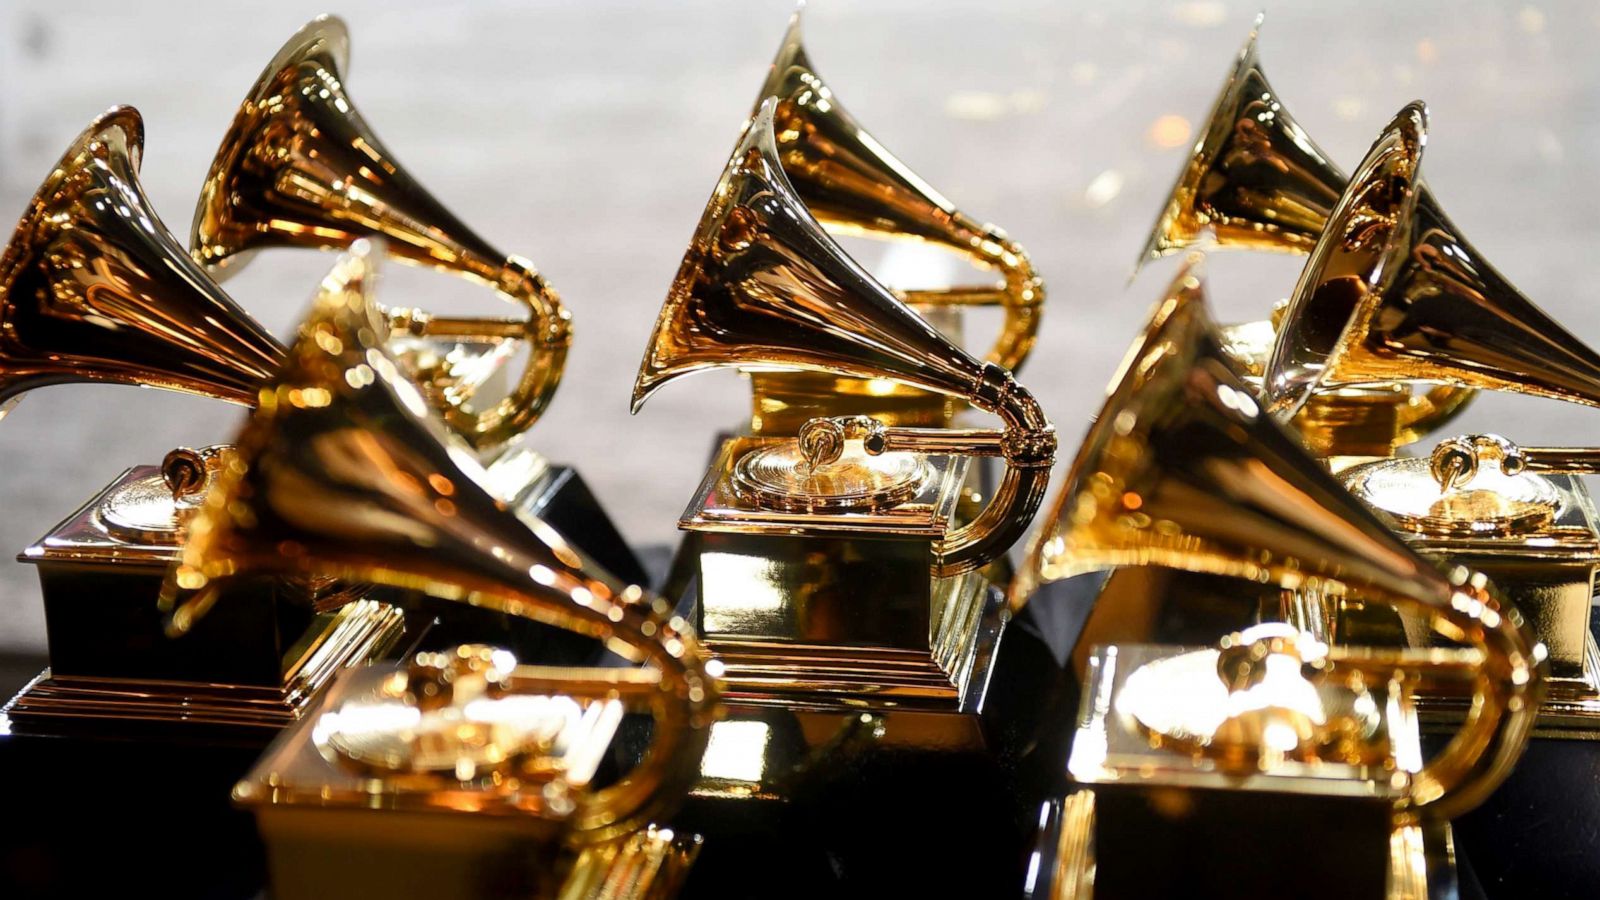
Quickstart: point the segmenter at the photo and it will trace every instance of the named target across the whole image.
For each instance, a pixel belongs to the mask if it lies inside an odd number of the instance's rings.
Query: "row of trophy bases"
[[[978,831],[1016,831],[1007,803],[1043,808],[1030,893],[1066,898],[1281,891],[1289,877],[1327,896],[1424,896],[1452,878],[1450,821],[1492,796],[1533,737],[1600,736],[1600,667],[1589,619],[1600,527],[1581,481],[1598,459],[1584,448],[1525,448],[1488,434],[1444,441],[1427,460],[1396,452],[1442,425],[1479,389],[1513,390],[1600,406],[1600,357],[1537,309],[1462,240],[1419,178],[1426,110],[1407,105],[1348,178],[1307,139],[1261,75],[1252,34],[1158,223],[1145,258],[1210,244],[1308,254],[1292,298],[1268,320],[1220,329],[1209,319],[1197,262],[1186,263],[1128,356],[1018,569],[1007,560],[1043,504],[1057,445],[1053,425],[1013,374],[1032,348],[1045,292],[1022,247],[933,194],[848,115],[805,58],[797,15],[698,227],[645,350],[632,405],[679,377],[714,367],[750,373],[753,418],[723,441],[681,521],[686,538],[659,595],[580,477],[520,443],[558,386],[573,328],[559,297],[529,262],[494,251],[411,179],[356,112],[342,86],[349,40],[337,19],[319,17],[285,44],[244,102],[207,177],[187,251],[161,224],[137,183],[143,129],[133,109],[112,109],[77,138],[32,201],[0,267],[1,400],[62,380],[146,384],[252,406],[236,441],[131,469],[21,556],[40,567],[52,665],[5,708],[12,732],[188,729],[278,736],[234,791],[268,839],[275,895],[668,897],[685,882],[731,896],[805,822],[853,835],[849,820],[900,803],[896,832],[819,848],[834,877],[908,885],[909,852],[960,854]],[[1025,635],[1010,622],[1055,581],[1114,567],[1064,668],[1082,698],[1059,747],[999,719],[1045,686],[1006,667]],[[217,285],[255,252],[283,246],[341,250],[292,344],[280,345]],[[936,242],[999,276],[994,283],[933,291],[886,287],[849,258],[830,231]],[[464,319],[377,303],[374,271],[383,255],[465,276],[525,310],[521,318]],[[849,780],[897,767],[920,778],[994,777],[961,801],[985,814],[951,827],[920,785]],[[1023,833],[967,860],[996,889],[1021,890]],[[999,306],[1005,323],[984,361],[952,339],[968,306]],[[1324,870],[1284,869],[1311,821],[1341,837]],[[1022,747],[1058,747],[1037,779],[1005,780]],[[528,362],[497,401],[486,375],[521,347]],[[997,416],[1001,429],[955,427],[969,411]],[[718,847],[762,847],[740,863]],[[1172,570],[1155,592],[1150,567]]]

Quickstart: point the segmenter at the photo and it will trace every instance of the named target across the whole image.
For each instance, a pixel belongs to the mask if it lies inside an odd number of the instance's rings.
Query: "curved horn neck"
[[[717,366],[815,371],[862,378],[890,378],[909,385],[962,397],[971,397],[982,380],[983,365],[961,350],[872,278],[831,239],[798,198],[779,165],[772,127],[775,101],[769,100],[747,128],[708,206],[657,321],[634,388],[633,409],[664,383],[687,373]]]
[[[1305,253],[1314,245],[1348,178],[1306,134],[1270,85],[1260,64],[1257,46],[1259,18],[1202,127],[1201,136],[1185,164],[1143,251],[1138,265],[1192,247],[1209,244],[1217,247]]]
[[[133,108],[118,106],[95,120],[71,145],[30,202],[0,261],[0,401],[39,386],[66,382],[105,382],[159,387],[253,405],[259,387],[281,363],[284,351],[276,340],[196,266],[154,213],[137,177],[143,141],[142,120]]]
[[[383,347],[384,320],[367,299],[372,267],[363,251],[342,257],[327,281],[285,364],[237,440],[237,452],[213,488],[191,530],[174,586],[200,592],[172,613],[172,628],[182,632],[216,598],[210,580],[245,572],[296,572],[412,589],[577,631],[660,671],[660,688],[646,700],[656,718],[650,754],[617,782],[581,800],[573,821],[585,833],[607,835],[635,828],[681,794],[693,778],[717,695],[693,636],[667,603],[601,573],[555,531],[537,520],[525,521],[481,487],[482,472],[465,446],[453,440]]]
[[[235,266],[241,253],[266,247],[293,246],[327,249],[344,247],[361,238],[386,237],[388,252],[409,261],[473,276],[493,287],[502,283],[507,257],[461,222],[406,171],[365,122],[344,90],[342,73],[348,59],[348,36],[341,20],[320,16],[291,38],[267,67],[235,116],[207,177],[195,215],[193,254],[209,267]]]

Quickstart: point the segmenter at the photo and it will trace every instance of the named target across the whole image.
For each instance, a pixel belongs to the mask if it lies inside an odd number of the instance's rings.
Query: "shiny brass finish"
[[[750,367],[885,379],[961,398],[1003,419],[1004,433],[903,429],[882,450],[922,450],[919,438],[938,443],[941,452],[991,452],[998,439],[1007,462],[1005,473],[989,504],[968,523],[947,535],[938,546],[935,574],[953,575],[978,568],[1003,553],[1022,534],[1043,496],[1054,451],[1055,434],[1035,399],[1000,366],[980,363],[952,344],[874,280],[832,241],[798,198],[781,168],[774,130],[775,101],[768,100],[749,126],[716,188],[657,321],[635,383],[632,405],[635,412],[661,385],[692,372],[715,367]]]
[[[253,810],[270,849],[274,896],[289,898],[367,895],[450,897],[620,898],[659,900],[672,896],[699,848],[699,839],[649,826],[608,839],[569,844],[564,821],[592,786],[627,706],[661,689],[659,669],[570,670],[519,666],[507,651],[471,645],[420,655],[410,664],[385,663],[346,673],[312,714],[281,738],[234,789],[234,799]]]
[[[1427,125],[1426,108],[1415,102],[1405,107],[1388,125],[1361,164],[1337,206],[1296,287],[1263,379],[1268,410],[1281,420],[1295,414],[1315,393],[1354,385],[1414,381],[1526,393],[1600,406],[1600,356],[1552,320],[1487,264],[1480,253],[1464,241],[1424,189],[1419,172]]]
[[[1473,481],[1481,472],[1480,459],[1494,460],[1498,470],[1507,477],[1528,473],[1600,474],[1600,449],[1583,447],[1522,447],[1498,435],[1481,435],[1460,436],[1442,441],[1436,446],[1428,462],[1429,470],[1444,493],[1459,485]]]
[[[1600,521],[1583,480],[1560,470],[1564,458],[1586,472],[1589,454],[1578,448],[1521,448],[1497,435],[1466,435],[1441,442],[1430,459],[1409,458],[1373,461],[1347,468],[1338,474],[1353,493],[1381,513],[1418,553],[1445,563],[1464,565],[1489,575],[1505,599],[1516,606],[1548,652],[1547,698],[1540,708],[1536,735],[1593,738],[1600,734],[1600,652],[1590,627],[1596,571],[1600,566]],[[1428,724],[1457,720],[1466,698],[1452,692],[1418,692],[1417,702]],[[1412,622],[1402,621],[1407,642],[1438,643]]]
[[[1448,825],[1440,819],[1421,822],[1395,813],[1394,799],[1404,794],[1422,756],[1418,724],[1405,679],[1356,659],[1353,677],[1343,672],[1338,652],[1283,624],[1266,624],[1236,634],[1209,648],[1130,644],[1102,647],[1091,661],[1083,711],[1068,767],[1075,781],[1085,787],[1047,806],[1037,846],[1040,888],[1027,896],[1061,898],[1171,896],[1176,888],[1198,896],[1252,896],[1291,885],[1294,896],[1421,898],[1448,895],[1454,879]],[[1309,820],[1319,823],[1319,850],[1313,861],[1282,852],[1304,838],[1292,835]],[[1450,650],[1434,654],[1432,673],[1453,675]],[[1216,853],[1230,854],[1226,865],[1214,865]],[[1254,852],[1233,856],[1241,844]]]
[[[569,316],[556,293],[528,260],[503,254],[474,233],[413,179],[370,129],[345,93],[343,73],[347,67],[349,38],[342,20],[322,15],[298,31],[272,59],[241,106],[212,164],[194,217],[193,258],[219,278],[233,273],[256,250],[275,247],[343,248],[362,238],[383,237],[388,252],[399,259],[459,276],[492,289],[527,312],[526,320],[453,318],[400,308],[392,312],[394,332],[436,341],[494,346],[510,340],[530,346],[528,364],[514,390],[497,405],[478,414],[462,403],[438,402],[451,425],[477,448],[497,446],[531,426],[547,406],[559,382],[571,337]],[[447,372],[416,372],[423,387],[437,393],[436,380],[452,381]]]
[[[324,580],[242,579],[227,598],[227,614],[208,618],[205,629],[176,642],[167,638],[156,606],[165,574],[180,559],[183,536],[209,477],[207,469],[225,458],[221,447],[173,450],[160,467],[142,466],[126,471],[17,558],[38,568],[49,635],[50,669],[19,693],[7,710],[16,725],[50,732],[87,722],[135,723],[177,730],[218,725],[239,734],[281,728],[296,719],[340,670],[376,659],[401,639],[405,624],[400,610],[367,597],[365,588]]]
[[[1018,370],[1033,346],[1046,290],[1023,248],[995,226],[977,222],[955,208],[857,123],[814,69],[803,46],[800,11],[795,12],[752,112],[753,119],[767,100],[775,100],[776,159],[799,201],[830,233],[926,242],[960,255],[982,269],[998,271],[1002,280],[996,284],[938,289],[896,289],[895,294],[905,303],[936,316],[968,307],[999,306],[1005,318],[987,360],[1009,370]],[[844,402],[858,412],[890,417],[897,424],[948,425],[952,408],[947,399],[904,384],[873,384],[870,379],[850,379],[813,372],[751,372],[756,398],[756,434],[790,434],[804,419],[785,409],[794,405],[818,415],[838,415]],[[818,410],[802,400],[826,391],[834,404]]]
[[[631,670],[614,675],[620,700],[648,708],[655,720],[651,750],[640,764],[606,788],[575,798],[573,809],[549,810],[538,795],[507,795],[503,802],[531,813],[556,814],[577,834],[594,839],[632,831],[680,795],[690,782],[715,708],[717,689],[692,634],[667,603],[598,572],[554,531],[537,520],[525,521],[481,486],[482,469],[436,418],[385,348],[386,322],[370,302],[373,262],[366,244],[357,244],[331,271],[281,370],[262,392],[262,401],[237,439],[237,450],[196,518],[172,587],[191,594],[170,615],[174,631],[186,630],[214,603],[216,580],[244,573],[330,576],[349,582],[388,584],[551,624],[602,640],[614,651],[649,666],[650,686],[622,690],[635,677]],[[561,676],[583,684],[605,675],[579,669]],[[447,793],[417,799],[425,805],[449,801]]]
[[[28,390],[56,383],[93,382],[153,386],[245,404],[254,403],[258,385],[279,365],[284,352],[274,338],[208,278],[171,236],[149,204],[137,176],[143,148],[143,121],[132,107],[115,107],[93,121],[72,143],[33,197],[0,260],[0,405],[4,410]]]
[[[1152,231],[1138,266],[1189,247],[1307,253],[1313,248],[1349,178],[1302,129],[1268,81],[1259,59],[1257,41],[1262,18],[1258,18],[1202,128],[1202,135],[1185,164]],[[1441,384],[1419,394],[1396,384],[1364,390],[1327,393],[1300,411],[1294,424],[1318,455],[1386,455],[1436,429],[1458,413],[1473,394],[1470,390]],[[1250,375],[1261,375],[1271,350],[1277,318],[1271,323],[1259,321],[1236,327],[1228,343]]]
[[[1038,582],[1120,565],[1159,565],[1335,594],[1355,590],[1414,613],[1434,627],[1477,648],[1471,664],[1459,667],[1479,701],[1450,745],[1417,774],[1399,807],[1448,815],[1475,805],[1505,776],[1523,748],[1542,690],[1543,655],[1515,612],[1497,600],[1482,578],[1462,568],[1446,573],[1419,557],[1258,406],[1253,393],[1235,372],[1206,313],[1199,273],[1192,262],[1179,276],[1127,357],[1044,525],[1037,531],[1011,592],[1013,608],[1022,605]],[[1368,651],[1377,668],[1411,664],[1406,652]]]
[[[1257,43],[1262,17],[1258,17],[1218,97],[1203,124],[1200,138],[1186,161],[1139,259],[1139,265],[1183,250],[1210,246],[1265,251],[1305,253],[1314,245],[1348,178],[1302,129],[1268,82],[1259,59]]]

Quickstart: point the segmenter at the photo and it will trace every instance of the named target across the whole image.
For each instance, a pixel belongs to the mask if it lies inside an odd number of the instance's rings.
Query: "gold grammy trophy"
[[[392,258],[459,277],[485,287],[527,312],[524,318],[451,317],[410,307],[389,309],[393,348],[446,417],[489,465],[496,492],[559,529],[617,575],[643,581],[644,569],[573,467],[553,464],[516,438],[536,422],[551,401],[561,379],[572,335],[571,318],[557,293],[527,259],[502,253],[464,224],[409,174],[361,116],[345,89],[350,40],[342,20],[321,15],[292,36],[268,64],[239,109],[215,157],[196,210],[191,252],[219,280],[232,275],[260,250],[278,248],[340,249],[361,238],[377,238]],[[505,395],[485,406],[486,384],[520,349],[527,353],[520,375]]]
[[[977,569],[1000,556],[1024,531],[1046,488],[1055,442],[1053,429],[1030,394],[999,365],[980,363],[952,344],[845,255],[800,201],[778,162],[774,125],[777,102],[769,99],[747,129],[718,184],[656,323],[632,394],[635,411],[663,385],[696,371],[721,367],[810,372],[893,381],[961,398],[1003,419],[1003,431],[909,428],[858,416],[811,420],[796,437],[738,437],[726,441],[680,523],[698,562],[700,633],[725,665],[730,698],[754,702],[957,711],[975,703],[1000,622]],[[969,458],[1001,456],[1008,465],[983,511],[957,528],[951,518]]]
[[[1189,248],[1230,249],[1306,254],[1311,251],[1349,179],[1306,134],[1266,79],[1257,52],[1258,19],[1217,99],[1202,125],[1199,139],[1183,167],[1141,255],[1139,265]],[[1294,423],[1314,451],[1323,456],[1387,455],[1437,429],[1463,409],[1473,391],[1456,386],[1440,386],[1419,394],[1403,383],[1377,383],[1321,394],[1298,413]],[[1222,331],[1226,348],[1251,378],[1262,376],[1282,311],[1278,309],[1270,319],[1225,327]],[[1422,202],[1434,206],[1426,194]]]
[[[1376,382],[1424,382],[1483,390],[1512,391],[1600,406],[1600,356],[1521,295],[1459,237],[1459,232],[1428,198],[1419,172],[1427,122],[1423,105],[1411,104],[1395,117],[1363,162],[1337,206],[1291,298],[1265,377],[1266,406],[1282,420],[1321,392]],[[1595,568],[1600,565],[1600,521],[1578,473],[1591,470],[1595,452],[1588,448],[1519,448],[1501,439],[1468,437],[1440,443],[1433,458],[1376,460],[1341,469],[1342,479],[1425,554],[1485,570],[1532,623],[1551,652],[1551,697],[1540,723],[1549,734],[1592,735],[1600,733],[1600,658],[1589,626]],[[1439,697],[1448,712],[1459,703]]]
[[[154,599],[165,571],[177,558],[184,528],[219,457],[219,448],[174,451],[160,467],[133,467],[19,557],[38,567],[43,588],[51,667],[8,704],[11,720],[30,727],[91,719],[275,728],[292,719],[316,690],[344,666],[365,662],[397,640],[403,624],[399,612],[370,600],[344,604],[362,590],[325,581],[259,580],[240,584],[229,614],[176,645],[164,638]],[[189,259],[152,210],[137,177],[143,145],[142,121],[135,109],[117,106],[96,119],[73,142],[33,197],[0,262],[0,399],[8,408],[27,390],[58,383],[108,383],[157,387],[248,405],[283,357],[283,348]],[[339,611],[316,611],[316,602],[338,601]]]
[[[1113,566],[1159,566],[1236,578],[1246,594],[1259,585],[1359,597],[1402,608],[1463,647],[1418,650],[1332,645],[1280,622],[1263,624],[1202,648],[1119,642],[1094,651],[1068,769],[1083,790],[1068,797],[1050,846],[1057,848],[1056,896],[1105,898],[1293,891],[1297,896],[1405,896],[1429,876],[1425,830],[1477,805],[1506,776],[1524,748],[1543,692],[1544,653],[1513,608],[1501,602],[1484,577],[1461,567],[1439,568],[1414,552],[1265,412],[1235,369],[1205,311],[1198,272],[1186,267],[1127,356],[1012,589],[1013,608],[1024,605],[1040,583]],[[1452,740],[1424,765],[1409,694],[1418,685],[1450,688],[1473,699]],[[1303,855],[1306,822],[1318,822],[1316,860]]]
[[[453,402],[439,404],[449,422],[478,450],[498,448],[534,424],[558,387],[571,337],[570,317],[557,294],[527,260],[498,251],[461,222],[403,168],[366,123],[345,92],[343,73],[348,67],[349,38],[343,21],[322,15],[301,28],[273,57],[241,106],[216,155],[196,209],[191,251],[195,259],[220,280],[232,275],[258,250],[282,247],[341,249],[362,238],[384,238],[384,248],[396,259],[452,274],[489,288],[528,313],[525,319],[450,318],[408,308],[389,310],[397,347],[420,384],[432,394],[447,393]],[[530,348],[526,367],[511,393],[490,408],[474,412],[472,390],[480,385],[461,379],[483,356],[507,353],[519,342]]]
[[[852,117],[812,67],[801,40],[801,12],[795,12],[752,112],[753,118],[768,99],[777,101],[774,112],[775,158],[800,202],[829,233],[921,242],[947,250],[1002,278],[996,283],[933,289],[896,289],[896,296],[959,341],[965,309],[997,305],[1003,312],[1003,325],[986,359],[1010,371],[1019,368],[1033,346],[1046,290],[1023,248],[994,226],[977,222],[960,211],[889,152]],[[885,379],[812,371],[774,371],[752,366],[747,371],[753,390],[751,433],[760,436],[794,436],[806,421],[821,416],[869,415],[888,425],[947,427],[964,405],[960,397]]]
[[[271,379],[190,529],[190,539],[165,596],[176,633],[197,627],[228,601],[217,588],[240,576],[316,577],[388,585],[566,628],[603,642],[638,668],[521,667],[508,652],[473,645],[419,655],[409,666],[381,666],[353,672],[335,684],[314,713],[283,734],[234,793],[255,811],[271,849],[275,896],[384,893],[441,897],[524,896],[662,896],[691,860],[697,841],[643,828],[675,806],[697,768],[719,692],[691,630],[664,601],[604,573],[545,524],[522,515],[482,485],[487,473],[429,407],[387,347],[388,321],[372,302],[373,262],[364,241],[337,262],[279,372]],[[602,788],[592,778],[625,709],[648,710],[654,721],[650,746],[639,763]]]

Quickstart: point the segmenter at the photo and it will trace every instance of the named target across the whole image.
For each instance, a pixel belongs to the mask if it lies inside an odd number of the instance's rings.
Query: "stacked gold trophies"
[[[142,120],[121,106],[90,123],[44,180],[0,259],[0,401],[49,383],[104,382],[179,390],[249,407],[234,440],[131,467],[20,556],[39,568],[51,665],[5,706],[3,748],[89,746],[91,759],[177,759],[197,769],[220,748],[244,748],[246,761],[189,813],[250,822],[244,853],[207,849],[205,820],[146,853],[164,874],[216,861],[266,878],[272,896],[604,898],[848,896],[1424,898],[1458,896],[1463,858],[1487,872],[1472,810],[1501,798],[1529,746],[1600,739],[1600,660],[1590,619],[1600,522],[1580,475],[1600,472],[1600,450],[1522,446],[1501,435],[1461,435],[1412,451],[1484,389],[1600,404],[1600,357],[1495,273],[1445,216],[1420,176],[1427,110],[1406,105],[1348,175],[1309,140],[1264,78],[1251,33],[1140,259],[1190,253],[1156,303],[1038,525],[1058,449],[1055,427],[1015,373],[1034,347],[1046,290],[1021,245],[943,198],[852,118],[806,56],[796,13],[734,143],[644,348],[631,407],[685,375],[721,367],[749,378],[751,418],[728,426],[681,518],[678,556],[657,591],[581,477],[532,449],[578,323],[530,261],[495,250],[420,186],[361,118],[345,89],[349,37],[338,19],[318,17],[284,44],[240,106],[203,184],[188,249],[159,220],[139,186]],[[280,344],[219,286],[257,251],[293,247],[336,253],[291,341]],[[1307,256],[1290,298],[1255,322],[1219,327],[1210,316],[1199,248],[1265,249]],[[925,242],[968,260],[984,280],[940,289],[887,285],[849,255],[837,235]],[[390,258],[467,279],[517,308],[504,319],[388,304],[378,270]],[[1089,605],[1072,652],[1030,668],[1037,610],[1063,601]],[[999,307],[1000,334],[983,359],[963,348],[969,307]]]

